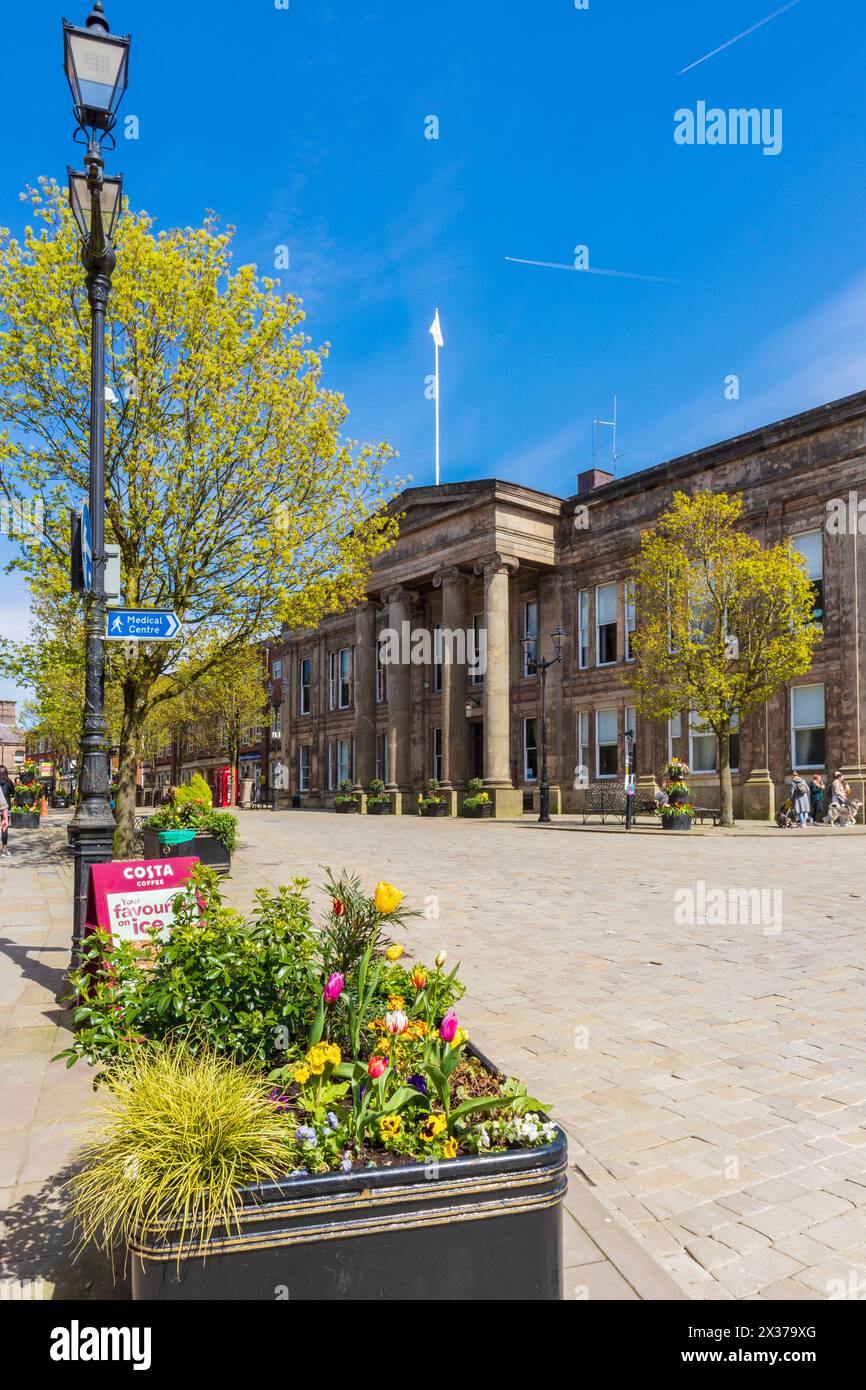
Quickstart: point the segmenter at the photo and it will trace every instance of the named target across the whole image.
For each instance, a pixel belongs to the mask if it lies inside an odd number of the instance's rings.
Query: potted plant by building
[[[658,810],[664,830],[681,831],[688,831],[692,828],[694,807],[690,800],[690,791],[685,779],[689,776],[690,769],[685,762],[675,757],[667,763],[664,773],[664,788],[667,798],[667,803],[659,806]]]
[[[18,780],[13,793],[10,811],[11,827],[16,830],[25,830],[39,829],[41,825],[42,788],[38,778],[38,769],[35,763],[25,762],[21,767]]]
[[[354,793],[352,779],[342,779],[339,785],[339,790],[334,799],[334,808],[338,813],[347,814],[359,813],[359,798]]]
[[[426,789],[424,793],[419,793],[417,799],[419,814],[423,816],[443,816],[447,814],[447,802],[441,791],[439,780],[432,776],[426,783]]]
[[[153,929],[149,970],[141,971],[132,943],[110,945],[102,932],[87,938],[83,967],[71,984],[87,993],[66,1058],[98,1064],[105,1077],[103,1114],[70,1184],[73,1212],[84,1238],[130,1251],[134,1299],[167,1300],[377,1300],[559,1299],[562,1291],[561,1206],[566,1177],[566,1137],[516,1079],[503,1077],[470,1043],[455,1011],[463,992],[456,968],[446,973],[444,952],[430,966],[402,964],[403,947],[385,934],[408,917],[401,892],[385,882],[366,894],[357,879],[342,874],[324,886],[332,902],[322,931],[314,926],[302,879],[259,899],[250,923],[222,907],[215,874],[200,867],[175,901],[175,924],[165,941]]]
[[[367,801],[367,813],[371,815],[379,815],[390,814],[392,809],[390,796],[385,791],[385,784],[383,780],[376,778],[371,781]]]
[[[470,818],[489,818],[492,814],[493,806],[488,793],[483,790],[483,780],[479,778],[472,778],[468,784],[469,795],[463,799],[463,815]]]
[[[230,813],[212,810],[212,792],[202,776],[196,772],[189,783],[175,788],[171,801],[167,806],[161,807],[145,822],[143,837],[145,858],[163,858],[175,856],[195,856],[202,862],[222,872],[228,872],[231,865],[231,853],[237,845],[237,818]]]

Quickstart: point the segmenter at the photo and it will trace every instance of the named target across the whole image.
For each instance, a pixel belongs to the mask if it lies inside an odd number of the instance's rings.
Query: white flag
[[[432,335],[435,344],[438,349],[444,347],[444,340],[442,334],[439,316],[439,312],[437,307],[435,314],[434,320],[428,332]]]

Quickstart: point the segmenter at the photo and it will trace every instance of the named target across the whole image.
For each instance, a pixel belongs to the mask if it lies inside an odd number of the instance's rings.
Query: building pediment
[[[395,584],[415,584],[431,581],[434,573],[447,566],[473,567],[480,557],[497,551],[514,556],[520,563],[547,568],[555,564],[556,535],[562,504],[559,498],[517,485],[493,479],[409,489],[393,500],[392,509],[401,516],[400,535],[394,546],[374,562],[371,593]]]

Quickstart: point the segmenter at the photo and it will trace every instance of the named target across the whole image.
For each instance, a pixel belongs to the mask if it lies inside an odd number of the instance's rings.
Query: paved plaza
[[[314,812],[240,813],[242,842],[226,892],[237,906],[250,907],[255,887],[301,874],[320,884],[325,866],[359,871],[370,888],[380,877],[399,885],[423,912],[405,938],[410,952],[428,960],[444,947],[468,986],[460,1016],[483,1051],[554,1106],[554,1116],[568,1132],[573,1173],[566,1214],[566,1296],[573,1298],[819,1299],[866,1296],[866,976],[863,950],[866,834],[860,831],[781,832],[759,825],[673,836],[659,830],[556,824],[349,817]],[[108,1296],[108,1273],[94,1256],[71,1267],[56,1193],[92,1101],[91,1079],[80,1065],[69,1073],[48,1058],[63,1045],[62,1018],[52,1001],[68,948],[72,864],[65,850],[65,819],[57,814],[38,836],[19,836],[19,854],[0,866],[0,1203],[6,1211],[3,1277],[42,1277],[56,1296]]]

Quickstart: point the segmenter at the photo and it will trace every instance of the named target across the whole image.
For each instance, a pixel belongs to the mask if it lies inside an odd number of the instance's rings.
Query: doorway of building
[[[483,721],[472,721],[472,742],[470,762],[472,770],[471,776],[477,778],[484,778],[484,750]]]

